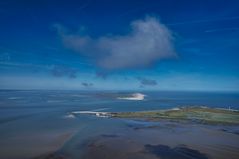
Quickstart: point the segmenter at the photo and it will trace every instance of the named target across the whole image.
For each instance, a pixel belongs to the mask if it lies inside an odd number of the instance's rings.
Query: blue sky
[[[239,2],[230,0],[225,1],[219,0],[202,0],[194,1],[186,0],[150,1],[146,0],[130,1],[95,1],[91,0],[85,1],[76,1],[68,0],[56,1],[6,0],[0,2],[0,89],[52,89],[99,90],[105,89],[116,90],[184,90],[207,91],[239,91],[239,85]]]

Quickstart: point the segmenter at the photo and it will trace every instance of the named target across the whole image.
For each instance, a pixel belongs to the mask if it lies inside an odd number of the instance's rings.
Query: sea
[[[231,92],[205,92],[173,91],[143,91],[139,92],[135,91],[80,91],[58,90],[0,90],[0,159],[10,159],[43,158],[51,153],[66,156],[69,158],[88,158],[84,156],[90,142],[100,136],[112,138],[118,135],[127,136],[127,129],[133,126],[145,124],[141,121],[119,119],[99,118],[93,115],[84,114],[78,115],[72,115],[72,112],[79,111],[121,112],[138,111],[159,110],[187,106],[204,106],[216,108],[221,108],[239,110],[239,93]],[[124,100],[124,97],[130,96],[135,93],[141,93],[145,95],[144,100]]]

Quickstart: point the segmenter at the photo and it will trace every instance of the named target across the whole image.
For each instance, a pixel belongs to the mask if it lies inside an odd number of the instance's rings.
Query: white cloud
[[[96,39],[91,38],[89,35],[81,36],[82,35],[62,33],[62,30],[59,31],[65,46],[85,56],[91,57],[96,59],[96,65],[97,65],[104,69],[110,70],[130,68],[143,68],[148,67],[154,64],[160,60],[169,58],[176,57],[173,46],[173,39],[172,32],[163,24],[156,18],[152,17],[146,17],[145,19],[133,21],[131,24],[131,31],[128,35],[123,35],[103,36]]]

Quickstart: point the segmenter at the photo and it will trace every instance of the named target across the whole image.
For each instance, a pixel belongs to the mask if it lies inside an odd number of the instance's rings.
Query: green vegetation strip
[[[172,120],[177,121],[183,120],[192,121],[198,122],[206,124],[239,124],[239,111],[235,110],[223,109],[216,108],[200,107],[181,107],[183,108],[167,110],[150,111],[130,112],[123,112],[113,113],[109,114],[113,117],[120,118],[135,118],[152,120],[156,121],[164,119]]]

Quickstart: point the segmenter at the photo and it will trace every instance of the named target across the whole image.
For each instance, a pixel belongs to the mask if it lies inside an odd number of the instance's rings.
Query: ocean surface
[[[98,91],[52,91],[34,90],[30,91],[16,90],[2,90],[0,93],[0,159],[20,159],[33,158],[50,153],[63,154],[71,158],[81,158],[86,155],[84,158],[94,158],[85,154],[87,147],[87,143],[99,136],[109,138],[124,134],[131,134],[132,138],[134,133],[127,130],[132,126],[144,125],[143,122],[129,120],[119,119],[98,118],[90,115],[83,115],[71,116],[70,113],[76,111],[101,111],[106,112],[135,111],[167,109],[183,106],[204,106],[222,108],[239,109],[239,93],[205,92],[173,92],[167,91],[163,92],[139,92],[146,95],[145,100],[127,100],[119,99],[119,97],[129,96],[137,92]],[[148,145],[148,149],[153,148]]]

